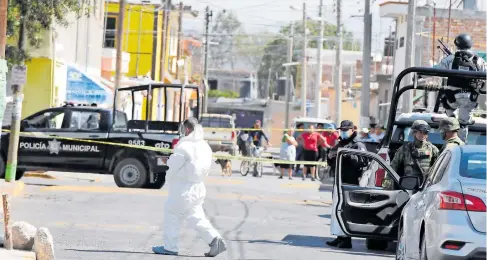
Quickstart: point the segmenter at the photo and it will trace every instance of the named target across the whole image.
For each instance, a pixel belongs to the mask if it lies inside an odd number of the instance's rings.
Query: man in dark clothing
[[[249,132],[250,137],[253,143],[256,147],[262,147],[261,142],[262,136],[266,141],[268,146],[270,146],[270,142],[267,136],[263,131],[261,128],[261,122],[260,120],[256,120],[253,128],[257,130],[254,130]]]
[[[339,142],[333,147],[328,155],[327,162],[335,170],[337,152],[339,148],[346,148],[367,151],[365,144],[359,141],[358,141],[356,128],[354,126],[353,121],[345,120],[341,122],[339,129],[340,133]],[[367,163],[366,158],[356,155],[344,154],[343,157],[341,166],[342,178],[342,182],[351,185],[359,185],[359,178],[362,173],[362,169]],[[337,235],[337,239],[325,242],[327,245],[342,248],[351,248],[352,244],[351,237],[346,236],[341,229],[335,216],[335,203],[337,203],[337,194],[336,187],[334,187],[333,193],[333,203],[331,223],[331,231],[333,235]]]

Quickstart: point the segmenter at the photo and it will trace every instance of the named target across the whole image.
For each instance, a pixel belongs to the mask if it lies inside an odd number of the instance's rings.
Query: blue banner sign
[[[90,104],[94,103],[98,104],[111,103],[111,91],[106,87],[90,78],[83,72],[72,66],[68,66],[67,71],[66,101],[69,102],[85,104]]]

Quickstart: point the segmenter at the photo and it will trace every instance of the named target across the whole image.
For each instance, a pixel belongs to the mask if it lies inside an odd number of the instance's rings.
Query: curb
[[[57,179],[57,178],[53,176],[43,172],[26,172],[23,177],[31,177],[47,179]]]
[[[22,195],[24,190],[25,186],[24,182],[20,181],[11,182],[11,183],[3,181],[3,182],[0,183],[0,190],[2,194],[7,194],[12,196],[15,197]]]

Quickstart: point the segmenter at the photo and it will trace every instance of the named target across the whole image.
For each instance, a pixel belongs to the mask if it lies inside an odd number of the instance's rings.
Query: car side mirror
[[[400,178],[399,183],[399,184],[403,189],[415,191],[419,189],[420,185],[420,178],[417,176],[404,176]]]

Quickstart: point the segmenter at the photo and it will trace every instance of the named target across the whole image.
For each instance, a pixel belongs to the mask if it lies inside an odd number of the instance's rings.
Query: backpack
[[[479,57],[470,51],[460,50],[455,53],[454,56],[451,67],[452,70],[479,71],[478,62]],[[479,81],[474,79],[467,79],[460,77],[449,77],[447,81],[447,85],[460,88],[466,88],[471,87],[469,88],[477,89],[479,85]]]

